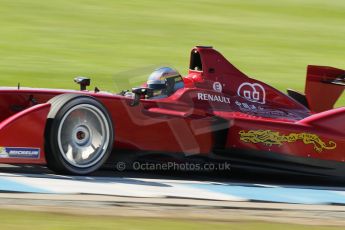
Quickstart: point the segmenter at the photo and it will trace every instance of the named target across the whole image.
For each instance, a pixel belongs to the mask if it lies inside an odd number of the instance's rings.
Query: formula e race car
[[[0,163],[19,164],[45,164],[55,172],[70,174],[88,174],[100,168],[108,160],[121,153],[125,153],[129,158],[135,155],[146,156],[167,156],[185,159],[199,158],[197,159],[228,161],[233,165],[249,168],[319,176],[345,177],[345,108],[332,108],[345,87],[345,70],[329,67],[308,65],[305,94],[290,90],[285,94],[264,83],[247,76],[236,68],[212,47],[198,46],[192,49],[188,76],[182,77],[171,68],[161,68],[154,72],[147,83],[129,92],[124,91],[118,94],[86,89],[90,82],[87,78],[75,78],[82,90],[36,89],[19,87],[14,88],[2,87],[0,91]],[[157,159],[168,159],[164,157]]]

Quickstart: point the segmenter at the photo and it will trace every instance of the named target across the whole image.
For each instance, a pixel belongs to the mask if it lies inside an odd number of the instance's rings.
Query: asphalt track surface
[[[45,167],[35,166],[26,166],[0,165],[0,204],[2,208],[46,211],[92,215],[104,215],[175,218],[200,219],[209,219],[223,221],[247,219],[321,225],[345,225],[345,186],[336,182],[297,177],[295,178],[260,174],[240,173],[236,175],[222,175],[215,173],[157,172],[156,171],[144,172],[125,171],[121,172],[111,169],[101,170],[91,175],[83,177],[77,176],[63,176],[54,174]]]

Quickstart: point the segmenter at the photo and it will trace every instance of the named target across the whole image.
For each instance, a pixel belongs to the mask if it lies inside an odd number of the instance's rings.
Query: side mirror
[[[80,89],[81,91],[86,90],[86,87],[90,85],[91,80],[89,78],[83,77],[79,76],[81,77],[78,77],[74,78],[74,82],[80,85]]]
[[[145,98],[146,96],[151,97],[153,94],[153,90],[149,88],[141,87],[139,88],[132,88],[132,92],[134,95],[134,99],[132,103],[131,102],[131,106],[135,106],[139,104],[141,98]]]

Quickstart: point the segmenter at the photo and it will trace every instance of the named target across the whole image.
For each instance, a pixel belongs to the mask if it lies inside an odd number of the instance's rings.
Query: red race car
[[[150,75],[148,81],[141,87],[115,94],[100,91],[96,88],[90,91],[85,88],[90,84],[90,79],[79,77],[74,80],[81,86],[81,91],[51,89],[11,88],[0,88],[0,163],[21,164],[47,164],[49,168],[59,173],[76,174],[84,175],[93,172],[102,166],[110,156],[125,153],[128,158],[135,155],[166,156],[183,159],[226,160],[237,166],[320,176],[345,177],[345,108],[332,109],[334,104],[343,91],[345,84],[345,71],[330,67],[308,66],[305,95],[289,89],[287,95],[260,81],[250,78],[236,68],[212,47],[198,46],[192,49],[188,76],[183,77],[176,71],[168,67],[159,68]]]

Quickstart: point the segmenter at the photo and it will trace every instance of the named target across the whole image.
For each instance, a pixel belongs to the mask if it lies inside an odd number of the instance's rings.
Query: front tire
[[[63,94],[50,99],[51,109],[47,121],[45,147],[47,164],[50,169],[59,173],[83,175],[91,173],[95,171],[102,166],[109,156],[112,150],[113,142],[113,128],[111,119],[107,110],[101,103],[94,98],[89,96],[73,94]]]

